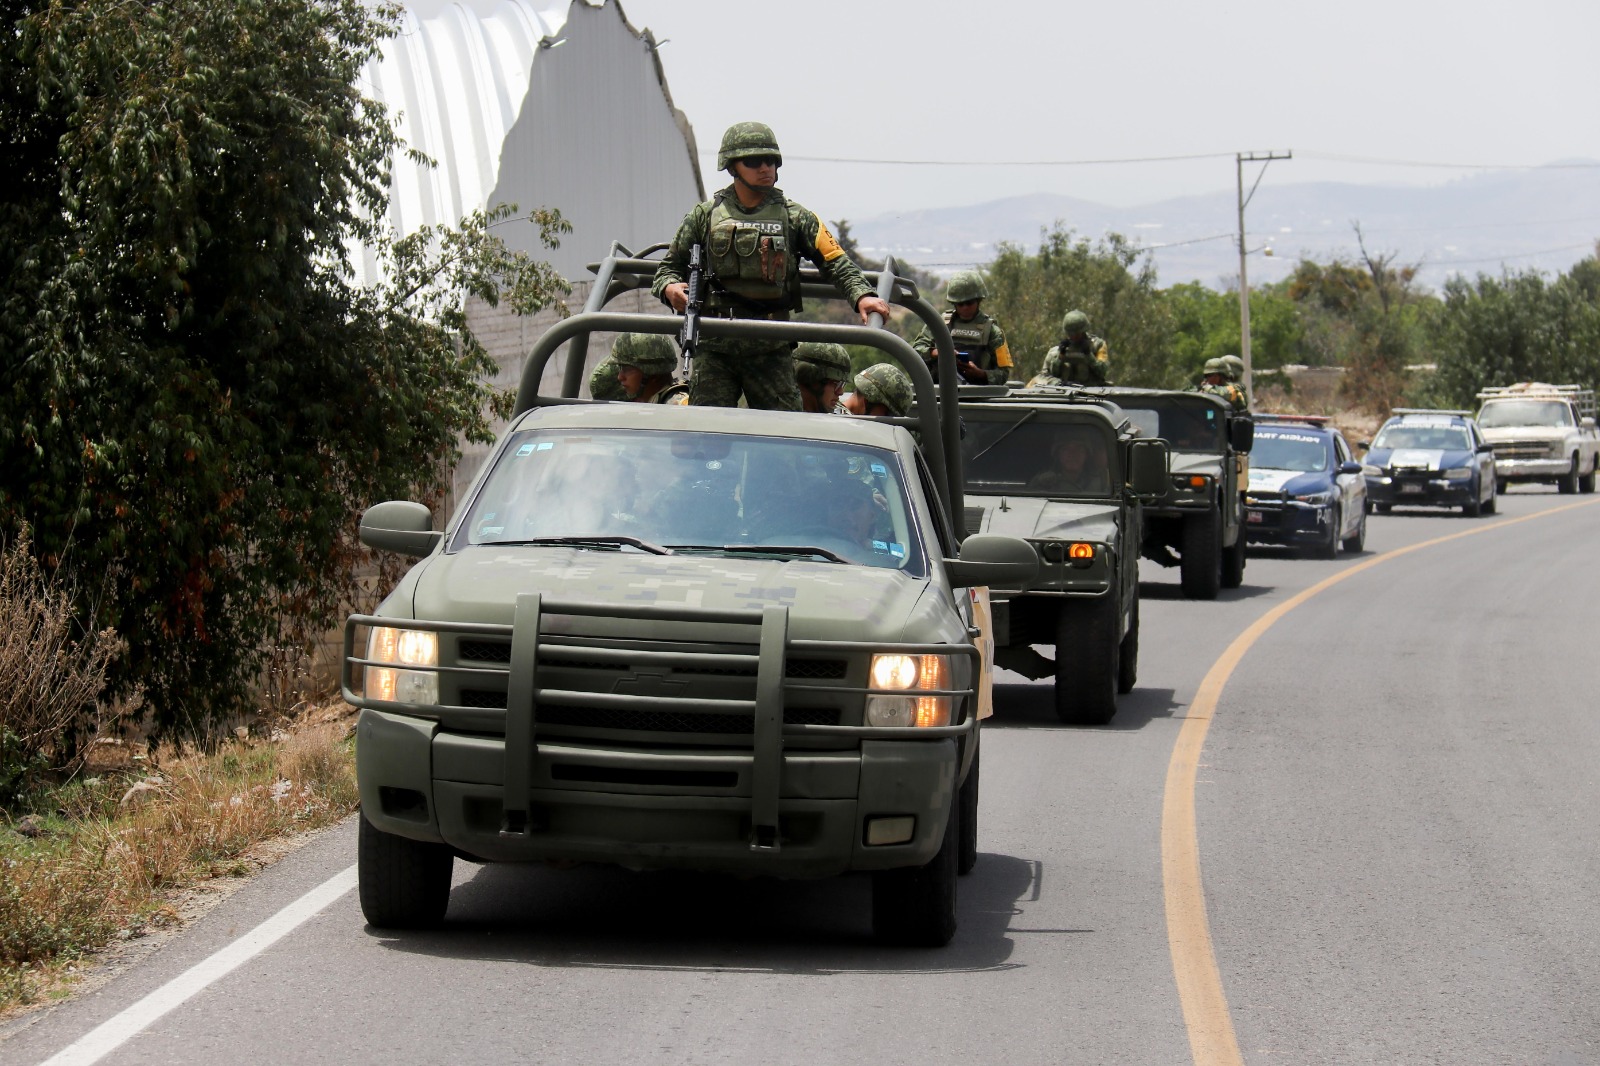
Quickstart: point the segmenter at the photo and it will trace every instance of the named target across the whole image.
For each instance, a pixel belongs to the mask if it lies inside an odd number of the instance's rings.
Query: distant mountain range
[[[1437,290],[1451,274],[1499,274],[1503,267],[1559,272],[1593,252],[1600,235],[1600,164],[1577,159],[1584,166],[1556,165],[1530,170],[1481,173],[1425,188],[1331,183],[1287,184],[1270,173],[1246,209],[1251,286],[1285,278],[1299,259],[1355,258],[1359,253],[1352,222],[1359,222],[1370,253],[1396,253],[1396,264],[1419,264],[1421,283]],[[943,274],[991,260],[1002,241],[1035,251],[1041,232],[1059,220],[1090,240],[1115,231],[1153,250],[1161,286],[1195,280],[1216,288],[1235,288],[1238,272],[1236,191],[1229,190],[1128,208],[1113,207],[1053,194],[1014,197],[971,206],[932,209],[850,220],[850,231],[864,253],[877,257],[888,253]]]

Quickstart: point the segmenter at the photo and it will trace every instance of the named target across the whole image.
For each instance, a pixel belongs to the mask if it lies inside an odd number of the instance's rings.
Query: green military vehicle
[[[996,664],[1037,679],[1054,673],[1056,712],[1069,724],[1107,724],[1115,714],[1117,694],[1131,691],[1136,682],[1139,635],[1139,561],[1145,503],[1168,491],[1167,445],[1159,439],[1141,439],[1138,428],[1115,406],[1075,388],[1044,387],[962,398],[967,433],[962,443],[966,526],[971,533],[1001,533],[1026,538],[1040,556],[1040,576],[1024,591],[994,593],[992,609]],[[1054,645],[1054,663],[1033,650],[1032,645]]]
[[[956,876],[975,864],[980,704],[988,705],[976,588],[1029,582],[1038,562],[1026,542],[998,535],[957,540],[960,495],[955,404],[937,405],[931,376],[917,353],[893,333],[856,326],[705,319],[702,335],[873,345],[907,369],[918,389],[917,418],[876,419],[576,400],[590,331],[677,332],[680,317],[603,312],[615,294],[648,285],[656,264],[616,248],[601,265],[589,309],[554,326],[529,353],[515,416],[454,515],[437,531],[426,507],[405,500],[376,504],[361,519],[364,544],[422,557],[372,615],[351,616],[345,629],[344,697],[359,708],[357,766],[362,808],[358,855],[360,903],[375,927],[419,927],[443,920],[455,857],[475,862],[580,861],[799,879],[870,871],[874,931],[889,942],[940,946],[955,932]],[[538,384],[553,352],[573,339],[562,397],[540,396]],[[913,287],[884,270],[878,291],[943,326]]]
[[[1220,589],[1240,586],[1246,564],[1246,537],[1244,527],[1244,489],[1248,486],[1247,459],[1253,439],[1254,423],[1247,414],[1238,414],[1224,399],[1205,393],[1113,387],[1094,391],[1119,406],[1146,435],[1166,438],[1171,448],[1170,493],[1145,511],[1144,557],[1165,566],[1178,565],[1182,592],[1191,599],[1214,599]]]

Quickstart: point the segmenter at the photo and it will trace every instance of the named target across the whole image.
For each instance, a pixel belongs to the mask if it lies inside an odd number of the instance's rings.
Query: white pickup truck
[[[1557,485],[1562,494],[1593,492],[1600,460],[1600,431],[1596,427],[1595,391],[1578,386],[1525,382],[1507,386],[1487,388],[1477,394],[1481,405],[1476,418],[1487,441],[1493,446],[1498,491],[1503,492],[1512,482],[1537,482]]]

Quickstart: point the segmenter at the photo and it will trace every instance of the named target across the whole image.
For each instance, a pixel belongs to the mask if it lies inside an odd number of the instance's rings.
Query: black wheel
[[[363,816],[360,820],[358,836],[358,894],[363,915],[372,926],[383,928],[423,928],[439,924],[447,909],[453,861],[452,849],[443,844],[417,841],[384,832],[375,827]]]
[[[882,941],[905,946],[941,947],[949,943],[955,932],[961,802],[953,802],[940,849],[925,866],[874,872],[872,882],[872,910],[874,935]]]
[[[1339,506],[1333,506],[1330,511],[1326,542],[1315,546],[1310,550],[1313,557],[1323,559],[1335,559],[1338,551],[1342,518]]]
[[[1343,539],[1342,546],[1347,552],[1358,553],[1364,550],[1366,527],[1366,516],[1364,508],[1356,530],[1350,537]]]
[[[1134,600],[1129,628],[1123,637],[1118,650],[1117,689],[1118,694],[1124,694],[1132,691],[1137,684],[1140,615],[1138,599]]]
[[[1378,514],[1388,514],[1392,512],[1392,505],[1380,503],[1375,505],[1374,506]]]
[[[979,777],[981,748],[975,731],[972,764],[967,779],[961,786],[959,795],[960,817],[960,834],[957,870],[959,875],[969,874],[975,867],[978,855],[978,827]]]
[[[1596,480],[1596,469],[1600,467],[1600,456],[1597,456],[1588,473],[1579,477],[1577,487],[1579,492],[1587,494],[1595,492]]]
[[[1235,544],[1222,550],[1220,578],[1220,587],[1229,589],[1239,587],[1242,583],[1246,562],[1246,541],[1242,529]]]
[[[1497,478],[1496,485],[1496,495],[1504,495],[1508,490],[1510,484],[1508,480]]]
[[[1481,506],[1481,513],[1488,515],[1494,515],[1497,511],[1498,485],[1492,487],[1489,497]]]
[[[1579,462],[1578,455],[1573,454],[1569,471],[1560,478],[1557,483],[1559,494],[1573,494],[1577,492],[1579,487]]]
[[[1186,515],[1183,523],[1180,553],[1180,582],[1183,593],[1190,599],[1213,599],[1217,596],[1221,582],[1220,517],[1214,510],[1206,513]]]
[[[1475,494],[1469,501],[1462,506],[1463,512],[1466,517],[1478,517],[1482,512],[1482,504]]]
[[[1055,701],[1058,717],[1063,723],[1077,725],[1107,724],[1115,714],[1117,685],[1119,676],[1118,657],[1119,646],[1117,605],[1110,594],[1091,600],[1070,600],[1062,603],[1057,624]]]

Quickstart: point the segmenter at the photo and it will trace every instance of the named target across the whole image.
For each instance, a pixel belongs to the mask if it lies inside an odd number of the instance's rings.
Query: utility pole
[[[1249,297],[1246,264],[1245,208],[1253,196],[1270,161],[1292,159],[1292,150],[1281,153],[1236,153],[1236,170],[1238,197],[1239,287],[1241,334],[1241,358],[1244,364],[1244,384],[1247,395],[1253,396],[1253,369],[1251,353]],[[1243,188],[1243,162],[1261,162],[1262,166],[1247,197]]]

